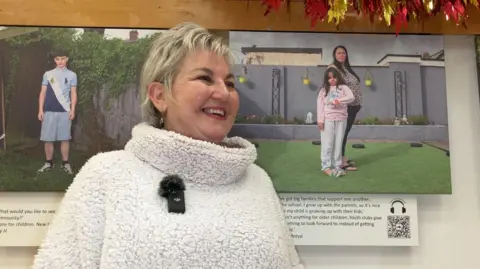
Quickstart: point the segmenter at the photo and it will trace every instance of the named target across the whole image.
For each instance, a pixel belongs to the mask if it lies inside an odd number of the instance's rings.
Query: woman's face
[[[200,50],[189,54],[185,59],[178,73],[173,82],[171,91],[174,100],[166,96],[159,98],[159,102],[152,101],[155,105],[164,115],[165,129],[196,139],[217,143],[224,139],[230,130],[234,122],[239,106],[239,98],[234,86],[234,77],[230,70],[229,66],[223,57],[209,51],[204,50]]]
[[[338,62],[343,63],[344,63],[347,57],[347,55],[346,51],[342,48],[337,48],[335,52],[335,57]]]

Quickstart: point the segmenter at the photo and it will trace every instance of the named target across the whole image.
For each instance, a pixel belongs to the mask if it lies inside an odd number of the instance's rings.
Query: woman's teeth
[[[212,114],[218,116],[224,117],[225,115],[225,111],[220,109],[214,109],[206,108],[208,109],[203,109],[204,112],[208,114]]]

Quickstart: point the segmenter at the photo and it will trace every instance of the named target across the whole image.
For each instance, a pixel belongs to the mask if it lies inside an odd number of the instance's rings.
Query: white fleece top
[[[297,269],[302,268],[283,214],[280,202],[269,177],[263,170],[253,163],[256,158],[256,150],[253,144],[241,138],[226,138],[225,144],[238,146],[233,148],[196,140],[171,132],[154,128],[145,124],[140,124],[133,128],[132,138],[123,150],[99,154],[91,158],[79,172],[74,181],[68,189],[34,261],[34,269],[212,269]],[[167,200],[158,195],[159,184],[164,175],[178,174],[186,184],[185,196],[186,210],[184,214],[168,213]]]

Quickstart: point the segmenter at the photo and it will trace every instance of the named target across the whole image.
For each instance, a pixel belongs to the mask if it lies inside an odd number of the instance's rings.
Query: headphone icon
[[[395,199],[391,202],[391,206],[390,211],[392,214],[395,214],[395,211],[394,204],[399,203],[402,205],[402,214],[405,214],[406,213],[405,202],[403,200],[399,199]]]

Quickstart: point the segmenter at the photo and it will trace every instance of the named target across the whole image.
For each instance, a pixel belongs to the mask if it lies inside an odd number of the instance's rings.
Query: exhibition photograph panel
[[[236,77],[235,87],[240,101],[238,114],[229,136],[238,136],[249,140],[257,146],[258,155],[256,163],[269,174],[278,192],[444,194],[451,194],[448,127],[443,40],[442,35],[420,35],[264,32],[230,31],[228,41],[234,53],[233,73]],[[131,136],[131,129],[142,121],[140,105],[143,101],[138,82],[142,64],[151,43],[161,30],[59,28],[41,27],[29,32],[21,31],[16,36],[10,33],[23,27],[4,27],[0,32],[1,88],[0,191],[65,191],[85,162],[97,153],[122,149]],[[71,103],[76,103],[75,110],[71,109]],[[1,31],[11,31],[4,36]]]

